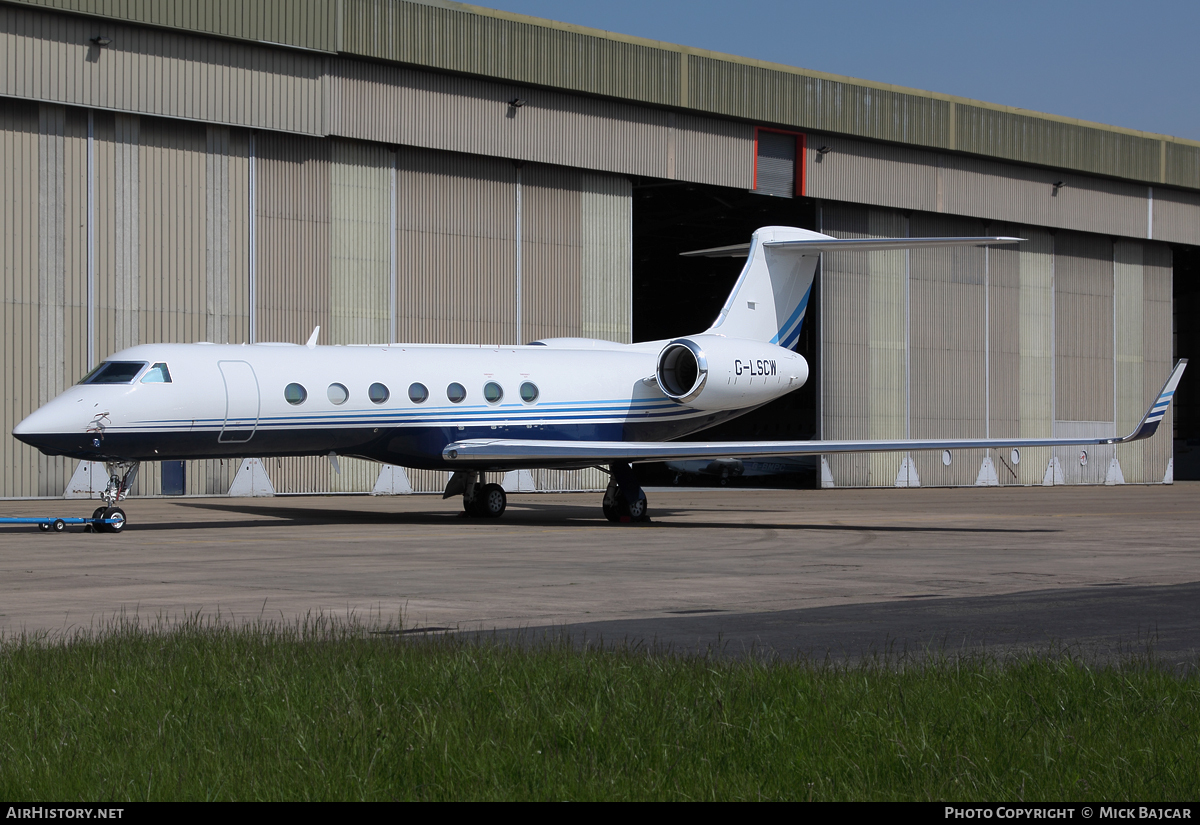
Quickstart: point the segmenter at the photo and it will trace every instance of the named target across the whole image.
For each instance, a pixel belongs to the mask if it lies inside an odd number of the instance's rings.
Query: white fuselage
[[[147,344],[114,353],[107,361],[144,364],[128,383],[77,384],[21,422],[14,435],[48,453],[93,460],[147,460],[329,454],[353,455],[413,467],[443,467],[442,448],[456,440],[484,437],[595,441],[666,440],[708,427],[800,387],[808,370],[798,354],[771,345],[772,355],[791,366],[772,375],[723,358],[710,366],[709,385],[740,389],[737,409],[703,410],[668,398],[655,379],[657,359],[666,342],[630,345],[580,340],[559,345],[495,346],[395,345],[350,346]],[[157,364],[165,364],[170,381],[146,382]],[[458,401],[452,385],[460,385],[464,396]]]

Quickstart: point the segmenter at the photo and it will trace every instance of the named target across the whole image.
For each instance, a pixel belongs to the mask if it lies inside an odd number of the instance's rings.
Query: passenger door
[[[244,361],[219,361],[218,365],[223,377],[226,395],[226,411],[224,424],[218,438],[220,443],[240,443],[249,441],[256,431],[260,413],[260,390],[256,375],[251,365]]]

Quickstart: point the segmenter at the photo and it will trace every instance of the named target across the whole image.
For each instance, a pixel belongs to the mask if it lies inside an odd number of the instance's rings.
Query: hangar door
[[[803,193],[797,174],[797,158],[803,156],[801,149],[803,136],[793,133],[778,132],[759,129],[756,132],[756,145],[754,191],[758,193],[790,198]]]

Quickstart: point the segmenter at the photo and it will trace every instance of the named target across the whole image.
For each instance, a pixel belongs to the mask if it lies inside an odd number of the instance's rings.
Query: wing
[[[1122,444],[1145,439],[1154,434],[1166,412],[1187,364],[1187,359],[1180,359],[1161,391],[1134,430],[1128,436],[1090,439],[1061,438],[941,439],[937,440],[724,442],[637,442],[474,439],[450,443],[443,451],[443,457],[448,463],[481,464],[500,466],[583,466],[616,462],[665,461],[696,459],[800,456],[839,453],[970,449],[975,448],[1054,447]]]

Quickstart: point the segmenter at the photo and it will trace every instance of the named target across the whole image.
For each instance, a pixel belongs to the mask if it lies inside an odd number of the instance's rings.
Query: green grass
[[[716,799],[1180,800],[1193,798],[1200,783],[1200,682],[1141,663],[1094,669],[1062,655],[1002,661],[979,657],[839,666],[657,655],[637,650],[580,650],[564,644],[515,645],[448,638],[416,639],[367,633],[360,624],[319,619],[293,626],[229,627],[197,621],[145,629],[132,622],[60,639],[13,639],[0,644],[0,798],[35,801],[182,799]]]

